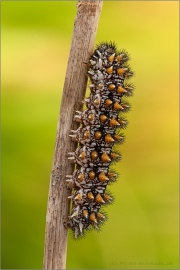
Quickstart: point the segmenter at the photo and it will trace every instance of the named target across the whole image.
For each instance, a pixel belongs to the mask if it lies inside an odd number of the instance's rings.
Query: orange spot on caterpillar
[[[91,157],[94,161],[95,160],[98,158],[98,154],[97,151],[93,151],[92,153],[91,151]]]
[[[107,116],[105,115],[100,115],[100,120],[102,123],[106,121],[107,120]]]
[[[93,180],[94,180],[95,176],[95,172],[94,171],[90,171],[88,174],[90,179]]]
[[[104,163],[109,162],[111,161],[111,160],[107,153],[105,152],[101,155],[101,158],[102,162],[106,162]]]
[[[94,134],[95,139],[97,139],[97,140],[101,138],[102,137],[102,133],[99,131],[95,132],[95,136]]]
[[[106,69],[106,70],[108,74],[112,74],[113,70],[113,66],[110,67]]]
[[[93,200],[94,198],[93,194],[91,193],[93,192],[88,192],[87,197],[89,200]]]
[[[114,84],[110,84],[108,87],[110,91],[111,89],[111,91],[115,89],[115,85]]]
[[[108,143],[114,142],[114,140],[110,134],[107,134],[105,137],[105,142]]]
[[[97,193],[95,200],[98,204],[102,203],[106,203],[105,202],[99,193],[98,195]]]
[[[98,177],[100,182],[104,182],[110,179],[104,174],[106,173],[102,172],[101,172]]]

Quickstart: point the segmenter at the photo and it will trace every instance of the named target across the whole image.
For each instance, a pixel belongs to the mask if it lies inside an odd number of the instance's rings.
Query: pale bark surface
[[[67,157],[68,152],[74,151],[77,144],[70,139],[69,134],[70,129],[76,129],[77,125],[74,121],[74,111],[82,109],[81,102],[85,95],[87,80],[87,66],[82,62],[88,62],[89,58],[92,53],[94,45],[100,14],[102,7],[102,1],[96,0],[85,0],[77,2],[77,14],[75,19],[73,36],[71,46],[63,92],[60,113],[57,130],[53,164],[50,182],[48,203],[46,221],[45,244],[44,251],[44,269],[66,269],[67,237],[68,231],[64,224],[67,220],[69,213],[69,201],[67,198],[69,195],[67,188],[65,175],[73,173],[74,165],[69,163]]]

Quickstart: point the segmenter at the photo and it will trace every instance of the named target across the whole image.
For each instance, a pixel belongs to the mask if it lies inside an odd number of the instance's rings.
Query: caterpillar
[[[106,189],[109,184],[116,181],[117,174],[109,169],[110,165],[114,162],[118,161],[121,157],[119,153],[113,150],[113,145],[124,142],[124,136],[121,132],[127,125],[127,120],[121,117],[121,113],[127,112],[130,108],[130,104],[123,100],[123,96],[132,96],[133,85],[124,83],[125,80],[132,77],[133,73],[127,63],[129,57],[126,51],[118,51],[115,43],[105,43],[98,44],[89,60],[88,67],[88,73],[91,83],[89,86],[90,90],[90,96],[83,101],[87,108],[83,111],[76,111],[75,120],[81,124],[77,130],[71,130],[70,137],[78,142],[78,147],[74,152],[70,152],[68,159],[75,164],[76,168],[72,175],[67,175],[67,182],[71,183],[73,190],[72,195],[68,197],[72,202],[72,207],[68,222],[68,227],[72,229],[75,238],[82,237],[87,229],[94,228],[98,230],[106,219],[106,215],[102,211],[102,206],[111,203],[113,199]]]

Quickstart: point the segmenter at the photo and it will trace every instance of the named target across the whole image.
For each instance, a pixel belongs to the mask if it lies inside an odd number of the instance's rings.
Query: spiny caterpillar
[[[69,135],[80,144],[75,151],[67,154],[72,156],[68,158],[76,164],[76,169],[72,175],[67,175],[67,182],[71,183],[73,187],[73,191],[72,196],[68,197],[72,200],[72,209],[69,218],[68,225],[74,233],[74,237],[77,238],[85,233],[83,232],[91,227],[98,229],[107,217],[100,210],[102,206],[112,202],[112,198],[106,190],[107,185],[116,180],[117,174],[108,169],[111,163],[120,159],[120,155],[112,150],[113,144],[122,143],[124,138],[120,131],[127,126],[127,121],[120,116],[121,112],[125,112],[129,110],[130,106],[127,102],[123,101],[123,96],[130,96],[134,87],[130,84],[124,84],[124,80],[129,78],[134,74],[126,64],[129,58],[125,51],[118,51],[114,43],[101,43],[96,49],[90,58],[88,66],[89,66],[88,74],[92,83],[89,86],[91,92],[89,98],[84,100],[87,109],[83,111],[76,111],[75,120],[81,123],[80,127],[76,130],[70,130],[74,134]]]

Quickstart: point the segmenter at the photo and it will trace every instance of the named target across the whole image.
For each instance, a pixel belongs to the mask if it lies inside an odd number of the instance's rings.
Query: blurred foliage
[[[126,138],[126,143],[120,147],[123,158],[121,162],[116,165],[116,170],[120,174],[119,181],[109,188],[115,197],[114,205],[106,208],[109,219],[102,229],[101,233],[91,232],[82,241],[74,241],[70,235],[68,246],[67,267],[73,269],[110,269],[178,269],[178,77],[179,73],[178,68],[178,2],[172,1],[104,1],[97,36],[97,41],[116,41],[119,48],[125,48],[132,55],[130,64],[135,72],[135,77],[131,80],[136,86],[134,96],[130,101],[132,105],[132,111],[126,116],[130,124],[125,132]],[[2,197],[2,269],[25,269],[42,268],[46,209],[51,168],[61,96],[64,81],[76,11],[76,1],[20,1],[8,2],[1,3],[2,37]]]

